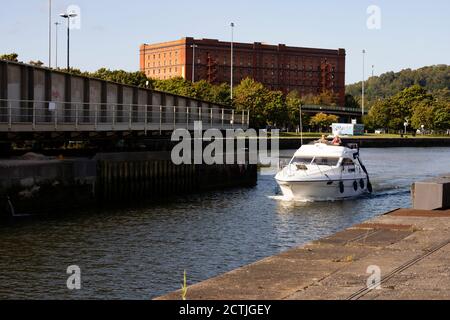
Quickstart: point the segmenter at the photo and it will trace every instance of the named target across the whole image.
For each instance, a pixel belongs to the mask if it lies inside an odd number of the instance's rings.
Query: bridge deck
[[[75,132],[128,131],[171,131],[175,129],[182,128],[193,130],[195,121],[201,121],[203,129],[215,128],[220,129],[247,129],[249,125],[249,112],[240,112],[230,109],[215,107],[210,108],[201,107],[119,104],[67,103],[44,101],[0,100],[0,132]]]

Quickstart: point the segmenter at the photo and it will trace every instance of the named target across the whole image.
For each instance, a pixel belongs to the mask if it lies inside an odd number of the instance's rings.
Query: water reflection
[[[11,224],[0,226],[0,298],[77,298],[148,299],[179,288],[183,278],[183,270],[187,271],[188,283],[197,282],[262,258],[332,233],[392,209],[410,206],[409,185],[415,180],[449,172],[450,165],[450,148],[410,149],[361,149],[361,156],[369,171],[374,185],[374,194],[346,201],[306,203],[288,202],[277,200],[277,185],[274,179],[276,168],[264,168],[259,178],[258,186],[254,188],[234,189],[191,196],[177,197],[172,202],[136,210],[119,210],[94,214],[80,214],[61,219],[43,219],[21,220]],[[82,270],[82,290],[70,293],[66,287],[66,267],[73,264],[79,265]]]

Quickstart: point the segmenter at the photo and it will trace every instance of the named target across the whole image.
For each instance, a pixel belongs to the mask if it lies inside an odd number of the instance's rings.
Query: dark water
[[[318,203],[292,203],[280,201],[276,195],[277,187],[273,177],[276,169],[263,169],[257,188],[237,189],[179,198],[170,203],[143,209],[71,216],[60,219],[21,219],[0,227],[0,298],[63,299],[67,298],[104,299],[149,299],[179,288],[186,270],[189,284],[206,279],[306,242],[332,233],[395,208],[410,206],[409,185],[415,180],[450,172],[450,148],[398,148],[394,149],[365,149],[361,151],[362,157],[371,175],[374,187],[374,195],[349,201]],[[82,273],[82,290],[73,292],[66,288],[66,270],[69,265],[79,265]]]

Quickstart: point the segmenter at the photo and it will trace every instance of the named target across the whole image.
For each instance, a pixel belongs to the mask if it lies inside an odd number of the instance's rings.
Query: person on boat
[[[325,135],[320,136],[322,137],[317,141],[319,143],[328,144],[328,141]]]
[[[332,142],[332,144],[336,146],[340,146],[342,145],[342,141],[339,136],[340,135],[336,134]]]

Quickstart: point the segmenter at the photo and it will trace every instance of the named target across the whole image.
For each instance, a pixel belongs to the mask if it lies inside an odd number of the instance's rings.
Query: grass
[[[184,271],[184,279],[183,284],[181,288],[182,298],[183,301],[186,300],[187,292],[188,288],[187,287],[187,282],[186,271]]]
[[[349,136],[343,138],[350,139],[368,138],[371,139],[379,139],[384,138],[395,139],[403,138],[399,134],[380,134],[368,133],[362,136]],[[408,138],[412,139],[416,138],[446,138],[450,139],[450,135],[416,135],[415,137],[410,134],[403,137],[404,138]],[[331,133],[307,132],[303,132],[303,138],[320,138],[322,134],[331,135]],[[300,138],[300,134],[293,132],[280,132],[280,138],[286,139],[293,138]]]

